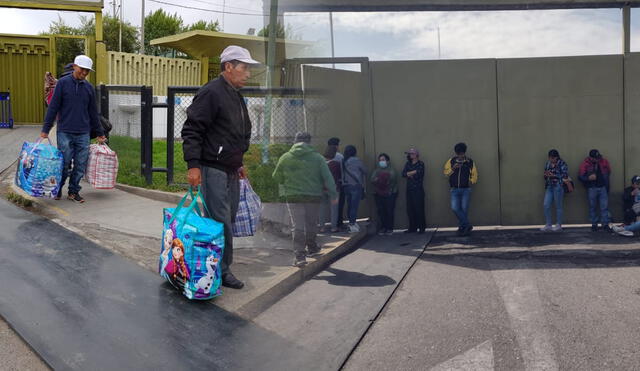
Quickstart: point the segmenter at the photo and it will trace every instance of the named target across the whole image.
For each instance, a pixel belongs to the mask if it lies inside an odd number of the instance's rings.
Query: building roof
[[[266,47],[268,38],[257,36],[224,33],[211,31],[196,30],[151,40],[150,45],[167,47],[172,48],[185,53],[193,57],[217,57],[228,45],[237,45],[245,48],[250,51],[252,58],[264,63],[266,62]],[[299,52],[303,49],[311,46],[311,43],[302,41],[292,40],[277,39],[276,60],[281,61],[288,57],[296,57]]]

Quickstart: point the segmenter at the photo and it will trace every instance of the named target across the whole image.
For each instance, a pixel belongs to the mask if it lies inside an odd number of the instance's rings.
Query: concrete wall
[[[568,164],[577,191],[564,197],[565,223],[589,223],[586,191],[577,178],[579,165],[593,147],[599,149],[612,165],[610,209],[615,221],[621,220],[621,193],[630,176],[640,173],[640,130],[640,106],[636,104],[640,97],[640,53],[628,55],[487,60],[414,61],[370,62],[370,81],[366,80],[367,74],[316,68],[305,77],[308,87],[327,89],[330,119],[318,134],[322,140],[335,135],[343,138],[343,144],[367,145],[364,158],[369,168],[373,168],[376,153],[385,152],[391,156],[394,168],[400,173],[405,161],[404,151],[410,147],[418,148],[427,167],[425,182],[427,223],[431,226],[454,226],[457,222],[451,211],[448,183],[442,172],[444,162],[451,156],[454,144],[462,140],[469,145],[468,155],[475,160],[479,171],[479,182],[473,189],[470,218],[475,225],[527,225],[544,223],[542,203],[544,193],[543,168],[549,149],[556,148]],[[405,182],[402,178],[396,212],[397,228],[406,227]],[[366,88],[371,83],[373,129],[366,131]],[[366,138],[373,131],[373,139]]]
[[[624,177],[625,185],[629,185],[630,179],[633,175],[640,174],[640,77],[640,53],[632,53],[625,58],[624,85],[625,83],[625,125],[624,129],[625,141],[625,175]]]
[[[597,148],[611,162],[612,168],[610,210],[619,221],[621,214],[621,194],[623,186],[623,56],[590,56],[579,57],[520,59],[497,60],[498,78],[500,164],[502,224],[540,224],[544,222],[542,205],[544,186],[542,174],[548,151],[553,148],[558,149],[563,159],[568,163],[570,174],[576,181],[577,191],[566,196],[564,205],[565,223],[588,223],[588,208],[585,189],[577,179],[579,165],[586,156],[591,148]]]
[[[455,218],[450,209],[448,180],[443,173],[444,162],[453,155],[453,146],[462,140],[469,146],[468,155],[476,161],[479,172],[479,182],[473,190],[470,217],[472,222],[480,224],[499,224],[499,198],[498,146],[495,60],[461,60],[448,61],[371,62],[375,134],[375,151],[388,153],[396,170],[401,171],[406,160],[404,153],[409,147],[416,147],[421,153],[421,158],[426,164],[425,186],[426,194],[426,213],[428,226],[455,225]],[[400,183],[400,192],[396,212],[398,226],[406,226],[406,184],[403,178]]]

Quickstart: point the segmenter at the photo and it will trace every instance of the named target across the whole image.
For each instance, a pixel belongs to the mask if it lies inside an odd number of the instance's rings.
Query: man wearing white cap
[[[244,175],[243,166],[243,155],[249,148],[251,132],[251,124],[244,98],[239,91],[247,82],[250,77],[250,66],[260,63],[251,58],[249,51],[241,47],[232,45],[225,48],[221,55],[221,75],[206,84],[197,92],[191,105],[187,110],[187,117],[182,130],[184,159],[188,166],[188,182],[194,187],[202,184],[202,191],[206,205],[213,219],[224,223],[225,244],[222,262],[222,286],[240,289],[245,285],[233,275],[230,269],[233,259],[233,240],[232,225],[238,208],[239,198],[239,177]]]
[[[84,200],[79,194],[81,187],[79,183],[84,175],[88,159],[90,139],[90,134],[93,129],[97,134],[97,138],[100,143],[104,142],[106,138],[98,115],[94,86],[85,80],[92,69],[93,62],[87,55],[80,55],[75,58],[73,66],[73,73],[61,78],[57,83],[45,117],[41,134],[41,138],[47,138],[57,116],[57,146],[63,154],[64,161],[60,191],[55,198],[59,200],[67,177],[69,176],[68,199],[83,204]],[[73,167],[70,171],[72,161],[73,159]]]

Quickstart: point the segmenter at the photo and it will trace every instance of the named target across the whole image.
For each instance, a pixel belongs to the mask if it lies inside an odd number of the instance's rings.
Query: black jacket
[[[251,123],[243,96],[220,76],[204,85],[196,94],[192,103],[187,110],[187,119],[184,124],[181,133],[183,144],[184,160],[188,163],[188,168],[196,168],[202,166],[212,167],[228,172],[233,172],[242,166],[243,155],[249,148],[249,142],[251,134]]]

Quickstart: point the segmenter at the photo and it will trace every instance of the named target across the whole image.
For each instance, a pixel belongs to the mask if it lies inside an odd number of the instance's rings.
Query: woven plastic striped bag
[[[255,234],[260,219],[262,208],[260,197],[255,193],[247,179],[240,179],[240,199],[238,209],[234,223],[232,225],[232,229],[234,237],[245,237],[252,236]]]
[[[118,169],[118,158],[116,152],[111,149],[105,144],[91,144],[89,150],[89,157],[85,177],[91,186],[97,189],[112,189],[115,187]]]

